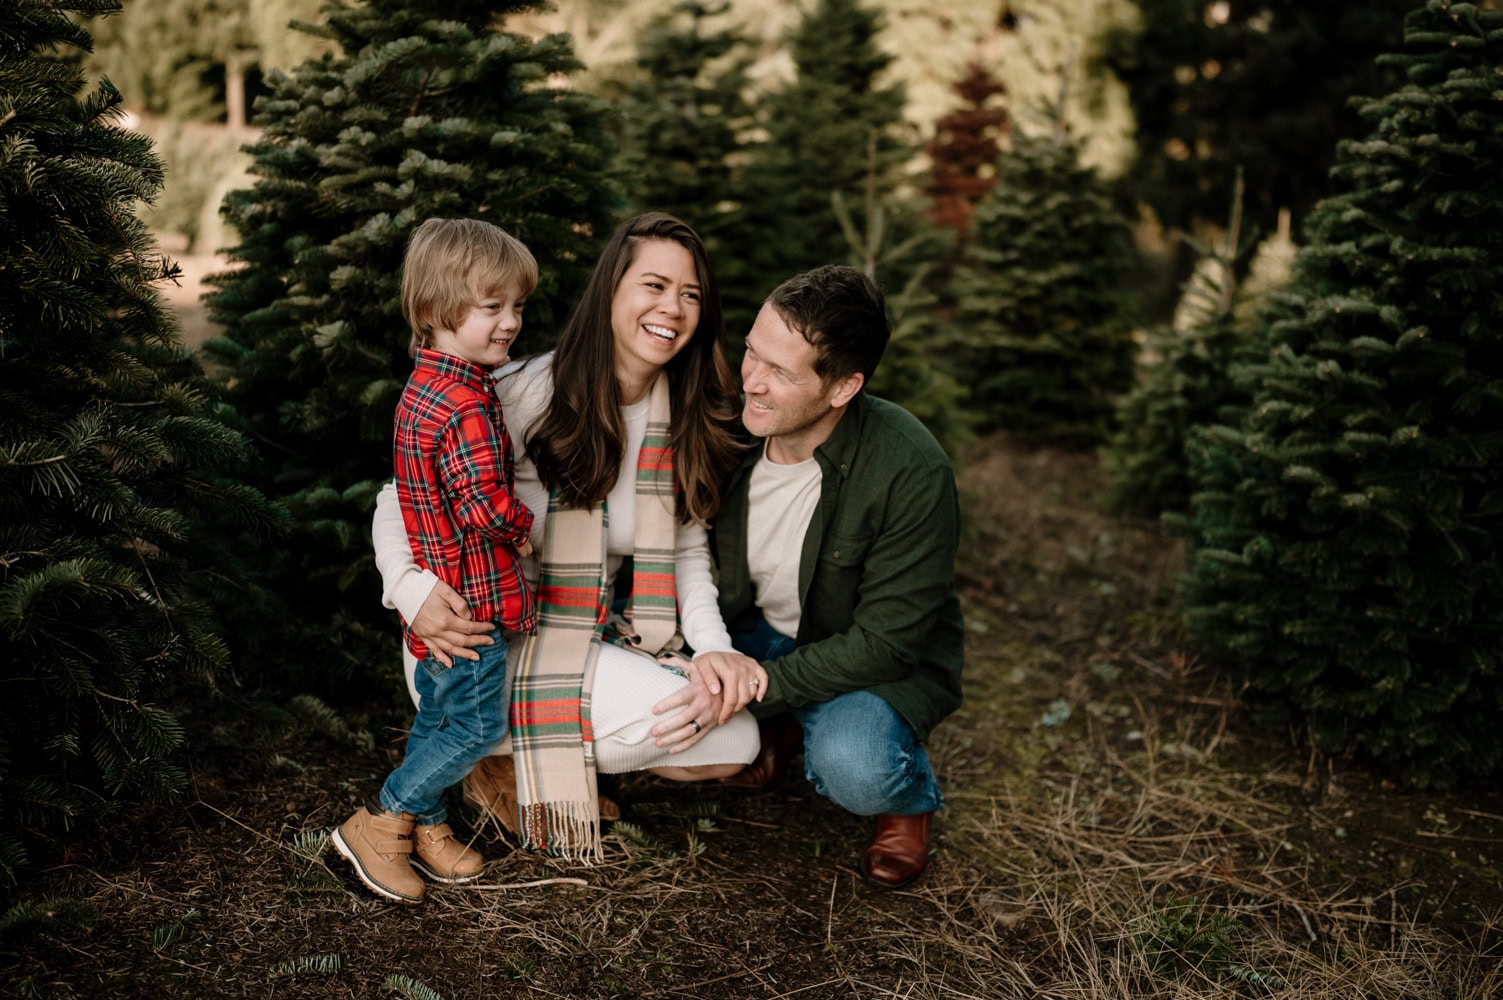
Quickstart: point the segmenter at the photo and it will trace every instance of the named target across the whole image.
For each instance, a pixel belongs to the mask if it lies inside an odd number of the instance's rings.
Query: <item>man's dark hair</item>
[[[766,300],[790,327],[797,331],[818,351],[814,372],[827,384],[859,372],[869,382],[887,346],[891,332],[882,292],[875,282],[859,270],[843,265],[824,265],[802,273],[780,284]]]

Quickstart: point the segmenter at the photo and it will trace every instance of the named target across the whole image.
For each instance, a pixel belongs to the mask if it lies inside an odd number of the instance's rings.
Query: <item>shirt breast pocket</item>
[[[821,548],[820,559],[821,563],[838,570],[858,569],[864,562],[874,538],[873,534],[865,533],[851,534],[831,533],[825,540]]]
[[[870,534],[850,534],[832,533],[825,538],[819,555],[817,573],[808,591],[804,611],[810,634],[824,636],[843,631],[852,625],[865,565],[874,537]]]

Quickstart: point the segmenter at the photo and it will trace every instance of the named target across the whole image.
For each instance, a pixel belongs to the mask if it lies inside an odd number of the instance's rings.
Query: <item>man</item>
[[[818,792],[854,814],[876,816],[876,833],[859,864],[863,878],[877,887],[900,888],[915,880],[927,865],[931,815],[941,804],[940,789],[921,741],[960,704],[963,624],[953,581],[960,519],[953,471],[941,447],[919,421],[900,407],[864,393],[890,337],[883,296],[873,281],[850,267],[826,266],[798,275],[773,290],[749,333],[743,365],[744,426],[761,440],[729,484],[711,536],[718,567],[721,608],[737,649],[763,663],[769,687],[753,710],[762,721],[762,750],[755,761],[726,784],[760,788],[772,782],[803,739],[806,775]]]

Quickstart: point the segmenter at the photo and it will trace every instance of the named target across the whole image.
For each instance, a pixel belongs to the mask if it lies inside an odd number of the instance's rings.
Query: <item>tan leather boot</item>
[[[516,790],[516,778],[513,758],[508,755],[492,755],[482,759],[465,778],[462,785],[465,800],[478,807],[482,818],[475,825],[479,830],[492,821],[515,837],[520,828]]]
[[[408,860],[413,850],[414,817],[409,814],[393,814],[380,809],[373,813],[368,807],[363,807],[331,833],[331,841],[338,853],[351,862],[360,880],[380,896],[406,904],[420,904],[427,888]]]
[[[472,881],[480,875],[485,862],[480,854],[457,840],[448,822],[432,825],[419,825],[414,827],[414,851],[411,864],[421,874],[431,880],[447,884],[458,884]]]
[[[516,776],[514,758],[509,755],[491,755],[481,760],[463,780],[462,788],[464,799],[478,808],[480,814],[475,826],[482,832],[492,823],[516,838],[521,827],[516,789]],[[598,802],[600,818],[605,821],[614,821],[622,818],[619,803],[600,795]]]

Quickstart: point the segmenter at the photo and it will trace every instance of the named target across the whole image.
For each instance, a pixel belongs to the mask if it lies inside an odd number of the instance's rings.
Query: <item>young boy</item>
[[[475,618],[526,633],[535,627],[533,599],[522,576],[519,558],[529,554],[533,513],[514,498],[511,444],[494,391],[492,370],[504,363],[521,326],[523,302],[537,283],[537,263],[524,245],[494,225],[476,220],[429,219],[414,230],[406,250],[401,283],[402,311],[411,328],[415,368],[398,403],[394,433],[394,463],[401,510],[416,560],[466,597]],[[402,764],[388,776],[379,794],[332,833],[333,844],[367,886],[380,895],[409,905],[422,902],[426,886],[416,871],[442,883],[466,882],[478,876],[484,859],[456,840],[447,820],[443,794],[502,741],[507,725],[503,694],[507,647],[498,629],[492,645],[478,647],[479,661],[457,658],[449,666],[429,652],[404,621],[404,636],[419,664],[416,676],[419,704]]]

